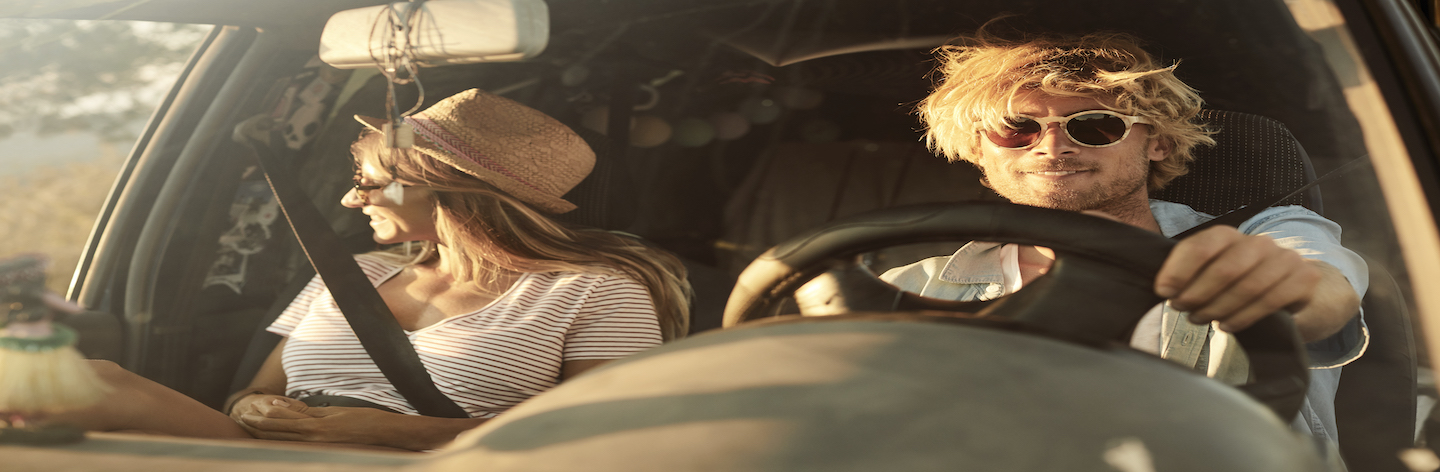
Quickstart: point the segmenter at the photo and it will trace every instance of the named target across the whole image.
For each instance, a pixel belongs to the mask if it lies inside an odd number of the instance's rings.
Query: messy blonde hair
[[[1164,160],[1150,163],[1149,190],[1157,190],[1188,171],[1187,166],[1193,160],[1192,149],[1199,144],[1214,145],[1209,132],[1193,120],[1204,104],[1197,92],[1172,74],[1178,64],[1162,66],[1140,46],[1138,38],[1122,33],[1094,33],[1079,37],[1045,36],[1019,41],[1002,40],[983,31],[975,37],[957,39],[958,44],[936,48],[941,79],[935,90],[918,105],[918,113],[926,128],[927,145],[951,161],[962,160],[974,163],[979,156],[981,131],[1002,129],[1018,95],[1034,92],[1060,97],[1095,98],[1117,113],[1142,116],[1150,120],[1150,139],[1159,139],[1170,151]]]
[[[357,160],[370,159],[382,169],[392,170],[394,180],[422,187],[433,192],[435,205],[433,212],[438,237],[460,257],[450,263],[457,267],[456,281],[492,285],[508,273],[576,272],[597,274],[622,273],[636,280],[648,289],[656,311],[663,339],[667,341],[683,338],[689,330],[689,303],[692,295],[685,268],[675,256],[663,250],[646,246],[636,239],[601,230],[572,228],[552,220],[533,208],[473,176],[420,152],[385,147],[381,134],[366,129],[350,149]],[[401,264],[414,264],[431,260],[436,254],[435,242],[424,242],[418,254],[406,254],[399,249],[376,254]]]

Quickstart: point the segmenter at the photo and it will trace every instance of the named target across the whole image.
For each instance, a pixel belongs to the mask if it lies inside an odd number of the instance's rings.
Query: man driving
[[[918,106],[931,148],[948,159],[969,161],[983,172],[982,182],[1013,203],[1095,214],[1171,237],[1213,218],[1181,204],[1149,199],[1149,195],[1185,172],[1195,146],[1214,144],[1203,124],[1193,121],[1203,106],[1198,93],[1172,75],[1176,65],[1159,65],[1132,36],[1099,32],[1081,37],[1051,37],[1012,42],[983,35],[939,50],[941,82]],[[1179,242],[1154,281],[1155,294],[1170,300],[1146,314],[1135,330],[1131,345],[1198,370],[1227,383],[1240,384],[1248,379],[1247,363],[1229,333],[1243,329],[1274,311],[1288,309],[1311,357],[1312,384],[1293,428],[1333,442],[1337,440],[1333,404],[1341,367],[1363,353],[1367,335],[1357,311],[1369,279],[1363,259],[1340,245],[1340,226],[1301,206],[1268,208],[1238,227],[1214,226]],[[952,255],[932,258],[886,272],[882,278],[904,289],[929,297],[959,300],[987,300],[1015,292],[1048,270],[1055,254],[1043,247],[973,241]]]

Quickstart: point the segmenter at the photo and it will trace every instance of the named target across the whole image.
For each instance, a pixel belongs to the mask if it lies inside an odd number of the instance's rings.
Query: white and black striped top
[[[660,344],[661,335],[651,299],[644,285],[620,274],[527,273],[495,301],[478,311],[453,317],[407,334],[438,388],[465,409],[473,417],[488,418],[556,385],[563,361],[620,358]],[[282,357],[287,380],[287,395],[296,398],[317,394],[340,395],[368,400],[408,414],[418,414],[388,382],[367,355],[318,275],[267,330],[288,338]],[[356,259],[371,281],[377,285],[398,273],[402,268],[363,254]]]

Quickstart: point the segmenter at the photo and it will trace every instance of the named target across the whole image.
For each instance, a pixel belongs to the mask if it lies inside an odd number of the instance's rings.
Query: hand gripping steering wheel
[[[1057,337],[1091,344],[1111,342],[1128,344],[1129,335],[1142,316],[1162,299],[1153,293],[1153,280],[1176,242],[1158,234],[1117,222],[1072,212],[1002,203],[968,203],[960,204],[930,204],[892,208],[838,220],[776,246],[752,262],[740,276],[725,309],[724,327],[770,315],[784,298],[821,274],[834,279],[829,293],[807,295],[828,307],[823,314],[928,310],[969,312],[981,317],[1008,319]],[[885,283],[858,262],[858,254],[896,245],[960,240],[994,241],[1049,247],[1057,254],[1051,270],[1014,294],[991,302],[957,302],[916,296]],[[1308,386],[1307,358],[1287,313],[1274,313],[1235,335],[1249,358],[1253,382],[1239,387],[1287,420],[1297,414]],[[825,316],[806,319],[823,322]]]

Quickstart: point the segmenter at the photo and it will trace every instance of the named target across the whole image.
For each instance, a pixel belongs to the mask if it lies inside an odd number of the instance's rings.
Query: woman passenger
[[[471,415],[467,420],[419,416],[368,358],[318,275],[268,329],[284,337],[248,388],[226,401],[229,416],[106,362],[96,366],[118,391],[98,406],[63,418],[93,430],[137,430],[184,436],[269,439],[384,446],[414,450],[433,449],[528,398],[597,365],[682,337],[688,328],[689,287],[678,259],[628,238],[603,231],[571,229],[544,216],[576,208],[560,197],[583,179],[593,167],[594,154],[577,134],[552,118],[516,102],[478,90],[470,90],[448,98],[405,120],[415,130],[412,149],[388,149],[379,131],[384,121],[357,116],[368,128],[352,146],[357,168],[356,185],[340,202],[369,216],[377,243],[405,243],[397,249],[356,256],[359,263],[407,334],[439,389]],[[342,397],[375,407],[308,406],[299,399],[317,395]]]

